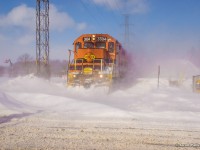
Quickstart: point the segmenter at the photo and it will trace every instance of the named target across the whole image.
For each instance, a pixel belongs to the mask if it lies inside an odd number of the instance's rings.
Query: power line
[[[87,6],[83,0],[80,0],[81,3],[90,16],[94,19],[92,20],[95,20],[95,24],[96,22],[98,26],[101,25],[100,28],[101,26],[101,30],[103,27],[106,31],[108,28],[108,22],[104,21],[106,20],[104,19],[108,17],[108,15],[104,15],[106,14],[102,13],[102,9],[99,8],[97,4],[94,3],[93,6],[91,2],[89,3],[88,1]],[[115,25],[111,27],[113,28],[114,27],[117,31],[116,25],[120,23],[119,22],[116,17],[111,8],[109,8],[110,10],[110,15],[111,17],[109,19],[110,21],[111,19],[114,24]],[[92,12],[91,9],[92,8],[94,9]],[[94,16],[94,11],[96,12]],[[107,3],[109,2],[107,1],[106,1]],[[95,9],[94,8],[95,6]]]
[[[85,5],[86,4],[82,1],[84,0],[80,0],[80,1],[82,5],[88,13],[93,19],[93,21],[94,19],[96,23],[101,24],[101,22],[98,22],[100,21],[96,19],[96,18],[88,7],[89,6]]]

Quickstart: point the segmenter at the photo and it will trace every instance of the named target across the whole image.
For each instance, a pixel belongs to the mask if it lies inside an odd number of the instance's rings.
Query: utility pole
[[[40,76],[48,78],[50,78],[49,58],[49,0],[36,0],[36,38],[36,59],[37,71],[37,75]]]
[[[160,82],[160,64],[158,67],[158,77],[157,88],[159,88]]]
[[[124,14],[125,19],[124,22],[125,20],[124,27],[125,25],[124,38],[124,45],[125,49],[128,49],[129,43],[129,15],[128,14]]]
[[[6,58],[5,63],[9,63],[10,67],[9,76],[12,77],[13,75],[13,64],[11,60],[12,59],[7,59]]]
[[[127,50],[131,49],[130,48],[130,25],[134,25],[132,24],[130,24],[129,21],[130,16],[129,18],[130,15],[128,14],[124,14],[124,48]]]

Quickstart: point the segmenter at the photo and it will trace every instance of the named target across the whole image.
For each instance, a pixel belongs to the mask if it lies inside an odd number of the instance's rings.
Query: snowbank
[[[184,120],[189,121],[200,122],[200,95],[192,92],[192,78],[183,78],[181,87],[169,87],[169,78],[161,78],[159,89],[157,87],[157,78],[141,78],[136,81],[134,85],[125,89],[121,90],[117,88],[108,94],[107,94],[105,89],[101,87],[97,88],[85,89],[80,87],[72,88],[67,88],[64,80],[60,78],[54,78],[50,81],[38,78],[32,75],[23,77],[19,77],[11,79],[7,79],[0,83],[0,112],[1,116],[17,113],[33,113],[42,112],[51,115],[62,116],[97,117],[111,118],[114,117],[141,119],[143,118],[150,119]],[[196,72],[197,68],[190,70]],[[192,64],[185,63],[189,66]]]
[[[26,76],[24,77],[19,77],[9,80],[5,83],[1,84],[0,89],[3,96],[0,100],[0,105],[3,109],[0,111],[2,114],[6,114],[5,110],[17,110],[17,112],[12,111],[14,113],[34,112],[40,111],[52,113],[61,113],[63,116],[63,113],[74,115],[94,117],[129,117],[131,116],[122,110],[115,108],[102,104],[94,102],[90,102],[83,100],[85,98],[90,94],[91,90],[87,90],[83,89],[81,90],[76,88],[74,89],[67,89],[63,81],[62,80],[54,79],[51,81],[49,81],[32,76]],[[4,97],[8,97],[12,98],[11,100]],[[83,96],[82,100],[80,96]],[[7,107],[11,105],[13,107]],[[60,81],[60,83],[57,82]]]

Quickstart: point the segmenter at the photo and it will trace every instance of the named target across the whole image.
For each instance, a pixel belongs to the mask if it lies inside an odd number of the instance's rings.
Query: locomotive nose
[[[90,63],[95,59],[95,55],[93,53],[89,52],[85,54],[84,59],[86,59],[87,62]]]

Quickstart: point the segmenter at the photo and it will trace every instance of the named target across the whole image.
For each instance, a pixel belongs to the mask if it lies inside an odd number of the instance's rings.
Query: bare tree
[[[187,56],[190,61],[194,64],[198,66],[200,66],[200,61],[199,57],[200,53],[199,50],[198,50],[193,47],[194,48],[192,48],[187,52]]]
[[[4,63],[5,63],[9,64],[10,68],[9,66],[8,72],[10,77],[13,77],[14,73],[13,75],[13,64],[11,60],[12,59],[6,59]]]
[[[67,66],[67,61],[65,60],[62,61],[58,60],[50,60],[51,74],[54,76],[61,76],[65,74],[66,74]]]
[[[15,70],[17,69],[18,74],[26,74],[33,73],[35,68],[34,66],[34,62],[32,57],[28,54],[24,54],[20,56],[19,55],[19,59],[18,57],[16,64],[15,62]]]
[[[0,76],[3,76],[5,72],[5,67],[1,66],[0,67]]]

